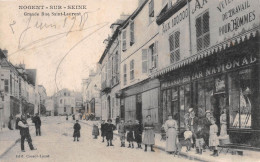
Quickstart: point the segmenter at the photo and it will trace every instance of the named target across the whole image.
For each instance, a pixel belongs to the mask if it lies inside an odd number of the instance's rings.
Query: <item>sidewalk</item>
[[[0,158],[10,150],[16,143],[20,141],[20,131],[15,129],[16,130],[9,130],[8,128],[4,128],[1,132],[0,130]],[[33,124],[30,122],[28,122],[28,123],[30,127],[30,134],[34,133],[35,131]]]
[[[180,156],[185,157],[191,160],[207,161],[212,162],[224,162],[222,161],[228,162],[226,161],[235,162],[242,162],[246,161],[255,162],[259,161],[260,162],[260,153],[255,151],[243,151],[244,156],[237,155],[233,155],[229,153],[225,154],[224,153],[220,153],[218,157],[214,157],[209,155],[213,153],[207,149],[206,152],[203,152],[202,155],[196,154],[196,150],[195,149],[191,149],[191,151],[187,152],[186,151],[186,147],[183,147],[181,152],[180,155]],[[156,133],[155,136],[155,146],[156,148],[161,150],[165,150],[166,141],[161,140],[161,135],[158,133]],[[78,120],[82,123],[84,123],[90,126],[93,126],[93,123],[99,121],[94,121]],[[118,135],[117,131],[114,131],[114,135]]]

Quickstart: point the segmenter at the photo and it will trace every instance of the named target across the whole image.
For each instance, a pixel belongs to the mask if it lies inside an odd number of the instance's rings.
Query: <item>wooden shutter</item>
[[[155,41],[154,46],[154,60],[153,58],[154,62],[154,68],[157,68],[158,66],[158,41]]]
[[[142,49],[142,73],[147,73],[148,71],[148,50],[146,49]]]

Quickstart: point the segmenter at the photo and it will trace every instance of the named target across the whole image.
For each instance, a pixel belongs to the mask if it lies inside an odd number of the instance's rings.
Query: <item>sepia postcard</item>
[[[260,0],[0,0],[0,162],[150,162],[169,161],[184,162],[188,161],[223,162],[260,162],[260,9]]]

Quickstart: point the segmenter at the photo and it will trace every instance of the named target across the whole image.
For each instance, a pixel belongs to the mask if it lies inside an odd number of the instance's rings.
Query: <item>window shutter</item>
[[[198,37],[202,35],[202,22],[201,17],[198,17],[196,20],[196,36]]]
[[[130,46],[133,45],[135,40],[134,39],[134,22],[131,22],[130,27]]]
[[[122,50],[125,51],[126,49],[126,31],[125,29],[122,33]]]
[[[149,71],[152,67],[152,58],[151,60],[152,55],[151,52],[152,52],[150,48],[148,50],[148,57],[147,55],[148,59],[148,69]]]
[[[147,73],[148,69],[148,61],[147,58],[148,60],[147,56],[148,58],[148,53],[147,49],[142,49],[142,73]]]
[[[169,36],[169,40],[170,54],[170,62],[173,63],[174,61],[174,34],[173,34]]]
[[[154,48],[154,68],[157,68],[158,64],[158,41],[155,41]]]

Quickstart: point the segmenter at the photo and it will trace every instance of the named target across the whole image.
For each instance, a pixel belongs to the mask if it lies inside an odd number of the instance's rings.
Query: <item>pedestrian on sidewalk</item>
[[[99,132],[98,123],[93,123],[93,127],[92,134],[94,136],[94,140],[95,138],[96,140],[99,135]]]
[[[142,149],[141,142],[142,144],[142,137],[143,127],[141,123],[137,120],[135,121],[134,130],[135,140],[138,146],[137,149],[139,148]]]
[[[105,133],[106,129],[107,128],[105,128],[107,124],[106,125],[105,120],[102,120],[101,127],[101,135],[103,139],[102,142],[104,142],[104,139],[106,135],[106,131]]]
[[[186,128],[184,129],[186,129],[184,133],[184,141],[186,148],[186,152],[190,151],[193,141],[192,138],[192,133],[187,125],[186,124]],[[179,151],[181,151],[180,149]]]
[[[36,136],[41,136],[41,128],[40,130],[41,124],[41,120],[38,114],[39,113],[36,113],[34,119],[33,117],[33,122],[35,125],[36,132]]]
[[[118,115],[116,118],[116,129],[118,129],[118,125],[120,122],[120,117]]]
[[[216,121],[214,117],[212,117],[211,120],[212,125],[210,126],[210,130],[209,143],[209,147],[212,147],[213,151],[213,155],[212,153],[211,156],[218,156],[218,152],[217,147],[219,144],[219,140],[217,135],[218,131],[218,127],[215,123]]]
[[[115,146],[112,144],[113,136],[113,132],[116,128],[115,125],[112,124],[112,120],[110,119],[108,119],[107,122],[108,122],[105,128],[106,128],[106,132],[107,146]]]
[[[174,119],[173,121],[172,115],[168,115],[168,120],[165,122],[164,127],[165,125],[166,137],[166,146],[165,150],[171,154],[176,152],[177,150],[176,142],[178,133],[178,126],[176,121]]]
[[[13,130],[13,115],[11,114],[9,118],[8,127],[10,130]]]
[[[144,150],[146,153],[147,149],[148,144],[151,148],[151,151],[154,152],[153,145],[155,144],[155,140],[154,125],[153,121],[151,119],[151,115],[147,115],[146,117],[146,121],[144,123],[144,137],[143,142],[145,145],[145,150]]]
[[[79,123],[78,124],[78,120],[76,120],[76,124],[75,122],[73,129],[74,127],[74,134],[73,132],[74,142],[76,141],[76,138],[78,142],[79,141],[80,135],[80,131],[81,127]]]
[[[23,113],[23,115],[21,115],[21,119],[18,123],[19,129],[20,129],[21,141],[21,151],[24,152],[25,152],[24,147],[24,140],[26,139],[31,150],[36,150],[36,147],[35,149],[32,143],[32,141],[29,131],[29,126],[26,119],[26,117]]]
[[[68,114],[66,114],[66,120],[68,120]]]
[[[121,147],[125,147],[125,136],[126,130],[124,120],[121,120],[121,121],[118,126],[118,133],[120,137],[121,145]]]
[[[20,116],[21,118],[21,114],[17,114],[19,115],[16,115],[16,123],[15,128],[18,129],[19,129],[19,125],[18,124],[21,119]]]
[[[128,149],[129,148],[131,148],[131,145],[133,149],[134,147],[134,143],[133,145],[134,139],[134,126],[131,120],[129,120],[126,127],[127,135],[127,140],[129,143]]]
[[[203,124],[204,122],[203,132],[203,136],[205,143],[203,147],[204,151],[206,148],[209,148],[209,134],[211,123],[211,117],[212,119],[211,111],[209,110],[207,110],[203,121],[204,121]],[[210,149],[211,151],[211,148]]]
[[[74,121],[75,119],[75,115],[73,113],[72,117]]]
[[[195,141],[196,139],[195,134],[195,130],[197,127],[198,121],[198,117],[197,117],[193,108],[190,108],[189,111],[189,116],[190,114],[189,118],[188,123],[190,130],[192,133],[193,134],[192,139],[194,143],[193,143],[192,147],[194,148],[196,141]]]

